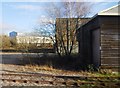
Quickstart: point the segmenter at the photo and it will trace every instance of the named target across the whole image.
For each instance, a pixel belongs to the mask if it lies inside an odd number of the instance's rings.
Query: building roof
[[[120,15],[120,10],[119,12],[120,8],[120,4],[119,4],[117,5],[116,5],[107,9],[104,10],[99,12],[98,15]]]
[[[119,12],[120,6],[120,4],[114,6],[99,12],[99,13],[93,16],[88,22],[81,25],[78,29],[79,31],[79,29],[87,24],[97,17],[100,16],[120,16],[120,10]]]

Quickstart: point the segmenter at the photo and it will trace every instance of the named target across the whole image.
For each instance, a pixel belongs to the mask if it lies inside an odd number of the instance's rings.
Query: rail
[[[12,82],[17,83],[15,82],[23,83],[27,83],[31,82],[29,83],[43,84],[58,85],[73,86],[79,86],[88,84],[93,85],[100,85],[105,86],[111,84],[111,85],[120,86],[120,77],[94,77],[78,76],[61,76],[57,75],[41,74],[33,74],[35,73],[31,74],[27,74],[19,73],[21,74],[11,73],[13,74],[9,73],[11,74],[7,73],[3,73],[2,75],[2,79],[0,79],[4,82],[5,81]],[[27,79],[30,78],[33,77],[32,79]],[[52,79],[53,80],[48,80],[48,79]],[[38,78],[40,79],[35,79]],[[46,78],[47,76],[47,80]],[[60,80],[61,79],[63,80]]]

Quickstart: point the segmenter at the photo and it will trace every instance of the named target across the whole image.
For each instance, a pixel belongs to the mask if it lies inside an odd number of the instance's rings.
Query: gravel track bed
[[[33,80],[38,81],[65,81],[62,79],[57,79],[46,77],[37,77],[39,78],[35,77],[27,77],[13,76],[8,76],[10,77],[6,76],[8,77],[4,76],[3,75],[2,79],[10,79],[15,80],[13,79],[18,80],[31,80],[35,81]],[[4,80],[6,81],[3,81],[2,85],[7,86],[14,86],[12,85],[17,86],[51,86],[54,84],[49,84],[38,82],[40,83],[36,83],[31,81],[27,81],[27,83],[23,83],[18,81],[14,82],[10,81],[11,82]]]
[[[0,64],[0,68],[1,66],[2,68],[0,71],[1,74],[22,74],[26,75],[41,74],[53,75],[58,76],[74,76],[87,77],[85,76],[90,77],[95,77],[93,76],[97,77],[96,76],[91,74],[79,72],[66,71],[56,70],[52,69],[54,70],[42,70],[41,68],[39,69],[39,66],[28,66],[30,65],[26,66],[16,65],[4,64]],[[63,82],[65,81],[69,82],[73,82],[76,80],[71,79],[67,79],[67,80],[63,78],[50,77],[40,76],[13,76],[15,75],[9,76],[1,75],[0,78],[5,79],[16,79],[20,80],[18,79],[27,80],[34,80],[45,81],[43,80],[48,81],[59,81]],[[1,82],[2,86],[57,86],[55,85],[61,86],[65,86],[65,84],[61,85],[63,84],[53,84],[39,83],[41,82],[37,83],[28,81],[27,83],[23,83],[16,81],[18,82],[12,82],[11,80],[11,82],[4,80],[6,81],[3,81]],[[78,80],[76,81],[81,81],[82,80]],[[97,80],[99,79],[94,79]],[[37,68],[38,70],[36,70]],[[110,80],[112,80],[111,78]]]
[[[51,77],[41,76],[17,76],[11,75],[13,76],[6,75],[8,76],[3,75],[2,78],[3,79],[7,79],[5,78],[10,79],[18,79],[22,80],[20,79],[25,80],[35,80],[48,81],[54,81],[55,80],[60,81],[64,81],[64,79],[60,78]]]

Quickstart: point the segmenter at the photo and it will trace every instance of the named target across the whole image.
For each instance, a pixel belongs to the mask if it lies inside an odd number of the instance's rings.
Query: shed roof
[[[120,4],[114,6],[99,12],[99,13],[95,15],[86,23],[85,23],[78,28],[78,30],[82,27],[86,25],[92,21],[93,21],[93,19],[97,18],[99,16],[120,16],[120,10],[119,12],[120,8]]]
[[[119,12],[120,8],[120,4],[119,4],[117,5],[116,5],[107,9],[104,10],[99,12],[98,15],[120,15],[120,10]]]

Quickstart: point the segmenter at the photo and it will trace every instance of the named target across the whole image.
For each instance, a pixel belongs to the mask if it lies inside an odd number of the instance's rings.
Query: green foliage
[[[89,64],[91,65],[88,65],[88,71],[90,72],[94,72],[95,71],[94,68],[93,64]]]
[[[94,88],[95,85],[91,84],[83,84],[85,85],[81,85],[80,88]]]

